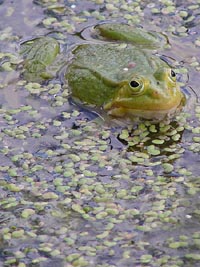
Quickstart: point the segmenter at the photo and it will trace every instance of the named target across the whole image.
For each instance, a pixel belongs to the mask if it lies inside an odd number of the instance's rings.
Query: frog
[[[95,26],[92,30],[91,36],[94,36],[93,40],[80,43],[72,47],[71,52],[71,59],[66,62],[66,69],[65,78],[70,90],[72,98],[76,101],[90,107],[98,108],[105,111],[109,116],[122,118],[126,117],[131,118],[139,117],[147,119],[161,119],[171,116],[184,105],[185,97],[177,82],[175,70],[171,67],[169,63],[156,55],[156,51],[164,44],[168,42],[167,37],[159,33],[138,28],[126,24],[110,23],[104,23]],[[50,64],[54,61],[56,53],[50,53],[53,54]]]
[[[53,78],[56,74],[50,70],[55,64],[57,57],[60,53],[60,46],[56,39],[52,38],[48,36],[43,36],[41,37],[34,38],[32,39],[27,41],[21,42],[21,47],[20,54],[22,54],[25,59],[24,61],[23,68],[23,77],[27,80],[33,82],[41,82],[45,80]]]

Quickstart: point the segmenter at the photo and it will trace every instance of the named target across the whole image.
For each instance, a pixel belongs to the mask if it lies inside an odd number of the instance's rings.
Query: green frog
[[[39,37],[22,43],[21,46],[21,53],[25,58],[23,75],[26,80],[40,82],[44,80],[53,78],[55,76],[54,75],[51,71],[56,59],[60,52],[60,47],[58,41],[50,37],[46,36],[47,37]]]
[[[100,39],[97,41],[86,42],[76,46],[72,51],[72,59],[68,62],[65,77],[70,88],[72,97],[79,100],[86,105],[98,107],[103,109],[110,115],[114,117],[129,117],[133,118],[137,116],[149,119],[161,119],[172,114],[182,106],[185,98],[178,85],[176,79],[176,73],[169,65],[158,56],[151,51],[159,48],[166,40],[165,36],[152,32],[148,32],[139,28],[135,28],[125,24],[99,24],[93,30],[92,35]],[[50,44],[51,57],[47,56],[48,49],[45,52],[43,48],[38,46],[37,53],[40,58],[40,53],[46,56],[44,67],[45,71],[47,65],[51,65],[55,59],[58,52],[58,48],[55,44],[55,39],[52,38],[52,44],[56,49],[56,53],[52,53],[52,46]],[[45,43],[47,38],[51,37],[42,37]],[[37,47],[37,42],[31,47]],[[36,61],[42,62],[41,58]],[[49,44],[51,43],[48,38]]]

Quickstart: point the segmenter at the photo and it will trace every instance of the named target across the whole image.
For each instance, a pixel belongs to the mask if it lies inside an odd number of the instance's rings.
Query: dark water
[[[145,266],[182,266],[186,267],[199,266],[200,262],[199,251],[200,246],[199,197],[200,107],[199,103],[200,61],[199,10],[200,4],[196,1],[173,1],[167,4],[162,1],[155,3],[148,1],[137,2],[133,1],[76,1],[24,1],[0,1],[0,138],[1,142],[0,147],[0,266],[134,266],[138,267]],[[131,125],[111,123],[96,117],[96,113],[75,104],[69,100],[69,92],[66,85],[56,78],[44,84],[28,83],[20,74],[23,67],[23,61],[19,54],[20,41],[47,34],[57,38],[61,44],[63,51],[67,51],[69,45],[79,39],[72,34],[102,21],[121,21],[141,25],[145,28],[166,33],[172,45],[171,49],[163,52],[164,56],[172,58],[187,98],[187,103],[183,111],[172,120],[159,123],[144,121]]]

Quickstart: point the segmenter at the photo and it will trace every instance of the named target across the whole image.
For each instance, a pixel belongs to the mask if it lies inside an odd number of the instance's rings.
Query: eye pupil
[[[134,88],[138,87],[140,85],[136,80],[135,82],[134,80],[130,82],[130,86]]]
[[[176,77],[176,73],[172,70],[171,71],[171,77]]]

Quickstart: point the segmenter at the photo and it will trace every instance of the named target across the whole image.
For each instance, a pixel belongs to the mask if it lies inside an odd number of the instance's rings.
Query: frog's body
[[[177,87],[175,78],[168,65],[157,57],[151,55],[144,50],[137,49],[132,46],[116,46],[112,44],[86,44],[78,47],[74,52],[75,57],[69,66],[66,75],[70,88],[72,88],[72,95],[77,98],[86,103],[97,105],[102,107],[114,116],[137,115],[142,111],[143,117],[152,117],[152,113],[159,113],[157,117],[161,115],[172,111],[179,106],[182,98],[182,94],[179,88]],[[141,88],[131,87],[132,82],[137,82]]]
[[[72,51],[73,57],[67,68],[66,77],[73,97],[77,98],[86,104],[101,107],[107,111],[110,115],[119,117],[128,116],[132,117],[136,115],[147,118],[161,118],[166,115],[173,113],[183,102],[184,96],[176,82],[175,72],[170,67],[167,63],[151,53],[150,49],[157,47],[160,41],[160,36],[140,30],[135,31],[127,25],[111,24],[102,24],[95,29],[97,34],[110,40],[121,40],[117,43],[109,42],[80,44]]]
[[[41,81],[45,79],[48,79],[53,78],[53,75],[48,71],[48,67],[52,65],[60,52],[60,48],[58,42],[54,39],[50,37],[43,37],[39,38],[36,38],[32,40],[22,43],[21,48],[22,46],[21,53],[25,56],[24,71],[24,76],[27,80],[36,81],[40,82]]]

